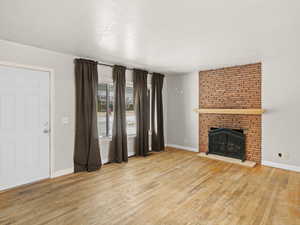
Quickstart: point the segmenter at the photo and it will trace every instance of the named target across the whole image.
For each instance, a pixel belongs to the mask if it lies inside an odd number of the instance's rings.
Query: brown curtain
[[[149,150],[149,138],[148,134],[149,128],[149,123],[148,119],[149,113],[148,101],[147,92],[147,78],[148,72],[143,70],[134,69],[133,76],[134,98],[134,103],[136,119],[136,129],[135,150],[137,156],[145,156],[148,154]]]
[[[151,144],[152,151],[163,151],[164,149],[164,127],[163,112],[163,108],[162,91],[163,85],[164,75],[156,73],[153,73],[152,80],[152,87],[151,116],[151,129],[152,133]]]
[[[95,171],[101,167],[101,161],[99,145],[97,126],[97,115],[96,106],[97,102],[96,97],[98,81],[97,62],[92,61],[83,59],[75,59],[75,74],[76,96],[76,125],[75,138],[74,161],[74,172],[87,171]]]
[[[125,95],[126,81],[125,76],[126,68],[122,66],[114,66],[113,69],[114,93],[114,115],[112,135],[112,146],[110,149],[110,162],[115,162],[119,163],[128,161],[127,139],[126,120],[126,114]]]

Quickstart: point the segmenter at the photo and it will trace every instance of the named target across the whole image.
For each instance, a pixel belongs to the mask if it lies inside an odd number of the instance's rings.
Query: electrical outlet
[[[287,153],[284,153],[284,158],[285,160],[289,159],[289,153],[285,152]]]
[[[276,155],[276,157],[283,160],[287,160],[289,158],[289,154],[286,152],[278,152]]]

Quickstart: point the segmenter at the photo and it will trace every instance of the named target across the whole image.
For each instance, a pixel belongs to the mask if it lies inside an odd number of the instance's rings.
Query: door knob
[[[43,133],[48,134],[50,131],[48,125],[49,124],[47,120],[44,124],[44,128]]]
[[[44,133],[46,134],[49,133],[49,129],[44,129],[43,132]]]

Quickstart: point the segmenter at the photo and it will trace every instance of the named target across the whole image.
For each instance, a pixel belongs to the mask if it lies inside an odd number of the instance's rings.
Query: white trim
[[[112,136],[103,136],[105,137],[100,136],[99,139],[100,143],[104,143],[112,141]],[[136,135],[134,134],[132,135],[127,135],[127,140],[136,138]]]
[[[198,152],[198,149],[196,148],[185,146],[178,145],[172,144],[167,144],[166,147],[171,147],[180,149],[194,152]]]
[[[24,184],[23,183],[14,185],[11,185],[0,187],[0,193],[3,192],[9,191],[9,190],[24,186],[26,186],[34,183],[39,182],[43,180],[49,179],[49,177],[39,177],[39,178],[31,180],[28,180],[28,182]]]
[[[50,112],[49,116],[50,124],[50,132],[49,136],[50,140],[49,141],[50,144],[49,148],[50,154],[49,158],[50,162],[49,164],[50,166],[49,177],[53,177],[54,173],[55,158],[54,143],[54,132],[55,110],[54,106],[55,94],[55,88],[54,90],[55,84],[55,73],[53,69],[36,66],[20,64],[12,62],[4,61],[0,61],[0,65],[5,66],[11,67],[20,68],[38,71],[49,72],[49,78],[50,80],[49,85],[50,85],[49,89],[49,93],[50,101],[49,100],[50,108]]]
[[[60,170],[53,173],[53,177],[52,175],[51,178],[54,178],[62,176],[69,174],[75,173],[74,172],[74,168],[67,168],[69,169]]]
[[[300,167],[298,166],[291,165],[279,163],[277,163],[269,161],[262,161],[262,165],[267,166],[283,169],[288,170],[299,172],[300,172]]]
[[[255,167],[256,163],[257,162],[247,160],[243,161],[242,161],[239,159],[229,157],[213,154],[206,154],[205,152],[201,152],[197,155],[200,157],[207,158],[215,160],[217,160],[230,163],[239,165],[252,168]]]

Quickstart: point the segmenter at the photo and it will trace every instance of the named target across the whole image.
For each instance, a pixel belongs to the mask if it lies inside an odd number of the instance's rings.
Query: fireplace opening
[[[245,150],[245,135],[243,130],[239,129],[218,128],[214,128],[212,127],[209,131],[208,137],[209,139],[209,148],[207,154],[214,154],[240,159],[244,162],[246,157]]]

